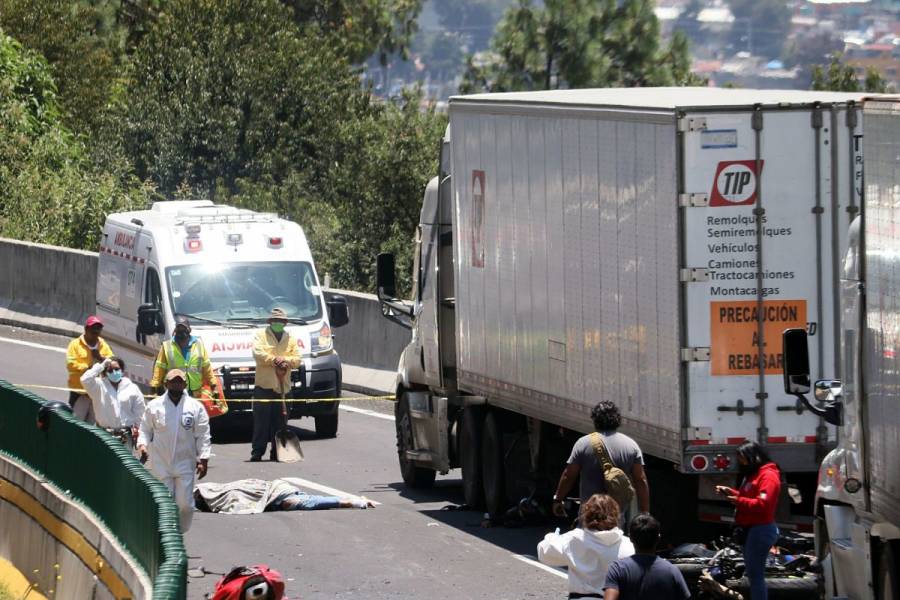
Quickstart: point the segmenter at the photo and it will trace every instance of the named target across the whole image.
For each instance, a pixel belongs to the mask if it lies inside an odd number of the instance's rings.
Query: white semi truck
[[[861,213],[852,224],[839,288],[841,295],[840,363],[831,378],[815,382],[815,396],[825,404],[816,409],[838,424],[838,446],[825,457],[820,467],[815,505],[817,553],[824,569],[826,598],[897,600],[900,596],[900,388],[900,198],[900,97],[892,100],[868,100],[864,106],[867,134],[863,142],[865,173],[865,192]],[[811,374],[805,330],[790,330],[784,333],[785,390],[801,397],[810,391]]]
[[[378,257],[378,291],[386,316],[412,328],[412,340],[399,361],[396,415],[399,461],[407,485],[429,486],[437,473],[461,466],[466,502],[497,513],[528,492],[549,498],[575,437],[591,430],[590,409],[600,399],[616,401],[623,415],[623,431],[637,440],[648,459],[652,508],[670,523],[728,522],[733,510],[713,493],[715,484],[735,485],[735,447],[748,438],[762,442],[783,468],[797,504],[785,502],[779,515],[783,526],[812,529],[812,500],[818,463],[835,442],[835,430],[782,388],[781,333],[788,327],[806,328],[813,343],[811,369],[821,378],[839,368],[838,285],[849,225],[859,211],[862,179],[860,94],[687,88],[547,91],[453,97],[449,103],[449,125],[440,154],[440,174],[426,188],[416,243],[413,299],[396,299],[392,255]]]

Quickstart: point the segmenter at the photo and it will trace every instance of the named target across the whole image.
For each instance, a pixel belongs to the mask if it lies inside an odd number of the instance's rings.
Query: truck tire
[[[817,600],[820,596],[819,577],[811,572],[802,576],[792,577],[766,577],[766,582],[768,589],[768,596],[770,600]],[[726,582],[726,586],[737,591],[746,598],[750,599],[750,587],[748,578],[744,577],[739,580],[730,580]]]
[[[892,542],[884,542],[882,547],[877,586],[878,596],[879,600],[894,600],[900,596],[900,580],[898,577],[897,548],[896,544]]]
[[[339,414],[337,410],[332,414],[315,416],[315,426],[317,438],[335,438],[337,434],[338,428]]]
[[[508,507],[504,466],[503,435],[495,412],[489,412],[485,419],[482,440],[482,473],[486,511],[492,516],[502,515]]]
[[[465,504],[474,509],[481,509],[484,501],[481,456],[484,410],[479,406],[466,406],[463,410],[459,432],[459,442],[460,464],[462,473],[463,489]]]
[[[413,436],[409,410],[409,399],[405,391],[399,397],[395,409],[395,418],[397,438],[398,459],[402,478],[407,486],[414,489],[427,489],[433,486],[437,473],[432,469],[420,467],[406,457],[406,449],[413,447]]]

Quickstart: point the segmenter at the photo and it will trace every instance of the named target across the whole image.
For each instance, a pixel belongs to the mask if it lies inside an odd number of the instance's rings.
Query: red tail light
[[[691,465],[694,470],[699,471],[705,471],[708,467],[708,460],[705,456],[701,455],[694,455],[691,460]]]

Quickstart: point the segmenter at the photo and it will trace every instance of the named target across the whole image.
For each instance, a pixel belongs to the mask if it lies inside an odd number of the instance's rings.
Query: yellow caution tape
[[[286,397],[283,402],[292,403],[337,402],[368,400],[387,400],[396,401],[395,395],[385,395],[383,396],[368,396],[346,397],[322,398],[294,398]],[[12,385],[23,388],[40,389],[57,391],[74,392],[85,395],[87,395],[86,390],[65,387],[41,385],[35,384],[19,384],[13,383]],[[226,402],[256,402],[265,403],[282,402],[281,398],[271,399],[235,398],[220,399]],[[153,399],[159,396],[151,395],[144,395],[145,398]]]

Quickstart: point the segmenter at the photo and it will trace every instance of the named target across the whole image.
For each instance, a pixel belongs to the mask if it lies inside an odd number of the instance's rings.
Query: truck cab
[[[805,331],[788,329],[784,334],[785,392],[792,393],[839,428],[837,446],[821,460],[815,501],[815,530],[817,553],[823,567],[826,598],[876,599],[885,600],[900,597],[900,469],[896,463],[900,445],[900,404],[897,393],[900,382],[900,365],[896,351],[900,342],[900,322],[897,317],[900,298],[900,216],[895,209],[900,176],[900,101],[868,100],[863,110],[870,125],[863,143],[866,185],[862,214],[855,218],[849,230],[849,246],[844,260],[840,285],[841,375],[811,384]],[[816,405],[804,397],[813,388]]]
[[[338,401],[341,389],[341,362],[333,344],[332,328],[348,323],[347,302],[341,297],[325,298],[303,230],[298,224],[268,214],[200,201],[157,202],[148,210],[114,214],[107,216],[100,249],[97,280],[97,311],[105,323],[104,334],[117,353],[123,354],[131,378],[147,387],[152,376],[153,363],[163,341],[172,335],[177,314],[190,318],[193,334],[202,340],[232,411],[249,409],[254,387],[255,363],[252,355],[253,339],[274,307],[281,307],[288,315],[290,333],[296,338],[303,365],[291,374],[293,385],[292,398],[311,400],[307,403],[291,403],[291,416],[314,416],[318,435],[333,437],[338,429]]]

